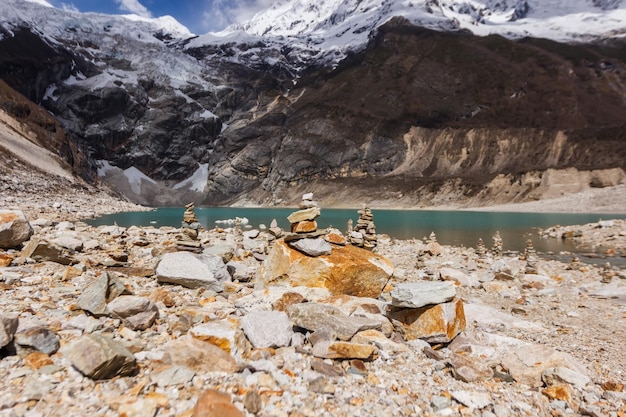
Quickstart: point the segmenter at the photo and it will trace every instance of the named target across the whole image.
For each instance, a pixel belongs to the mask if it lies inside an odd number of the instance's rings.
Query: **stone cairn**
[[[492,249],[491,249],[494,256],[495,257],[501,257],[503,254],[503,242],[501,237],[499,231],[496,231],[495,235],[492,238]]]
[[[307,193],[302,196],[302,201],[299,205],[299,210],[290,214],[287,218],[290,224],[291,233],[285,235],[284,239],[290,246],[309,256],[315,256],[330,255],[332,248],[329,243],[325,241],[322,237],[328,234],[327,230],[318,230],[317,225],[316,218],[320,216],[321,212],[317,204],[313,199],[313,193]]]
[[[181,237],[176,243],[177,249],[191,251],[201,251],[201,244],[198,240],[199,232],[202,226],[199,222],[194,210],[195,208],[194,203],[190,203],[185,206],[186,209],[183,215],[183,220],[181,224],[181,229],[182,233]]]
[[[606,262],[601,273],[602,279],[601,277],[601,282],[604,283],[610,283],[615,276],[617,276],[617,272],[614,270],[609,262]]]
[[[537,254],[535,250],[531,239],[526,240],[526,245],[524,253],[524,258],[526,262],[525,273],[528,274],[538,274],[537,267]]]
[[[353,231],[349,232],[349,240],[352,245],[370,250],[374,249],[377,245],[377,238],[375,226],[371,209],[365,206],[363,209],[358,211],[359,217]]]
[[[580,270],[580,269],[582,266],[581,259],[575,256],[574,256],[566,268],[566,270]]]
[[[483,259],[486,257],[487,251],[487,250],[482,239],[483,238],[479,238],[477,244],[475,251],[475,252],[479,259]]]

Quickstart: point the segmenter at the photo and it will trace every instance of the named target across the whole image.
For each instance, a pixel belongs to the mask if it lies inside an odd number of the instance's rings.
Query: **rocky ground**
[[[128,205],[81,191],[71,196],[25,196],[4,183],[2,207],[24,209],[35,233],[20,248],[0,250],[0,346],[0,415],[30,417],[72,415],[133,416],[429,416],[538,416],[580,415],[622,417],[626,412],[625,376],[626,372],[626,272],[614,269],[542,259],[531,252],[528,259],[416,241],[402,241],[379,235],[375,253],[391,261],[395,270],[378,297],[332,296],[327,290],[267,281],[277,241],[269,231],[218,229],[200,231],[199,244],[181,244],[182,230],[173,228],[90,226],[75,220],[89,212],[127,209]],[[444,286],[447,294],[414,309],[442,334],[414,338],[417,329],[397,311],[430,292],[407,295],[415,285]],[[588,226],[590,232],[622,236],[625,224],[617,221],[611,227]],[[181,248],[204,252],[201,257]],[[337,254],[341,245],[331,244]]]

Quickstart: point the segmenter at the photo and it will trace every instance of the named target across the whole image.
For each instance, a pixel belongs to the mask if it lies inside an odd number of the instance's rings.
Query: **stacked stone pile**
[[[499,231],[496,231],[496,232],[492,238],[492,249],[491,249],[493,256],[497,258],[502,257],[503,253],[503,242],[501,237]]]
[[[537,253],[534,247],[531,239],[528,239],[526,243],[525,249],[523,257],[526,262],[525,271],[526,274],[538,274],[537,267]]]
[[[373,214],[370,208],[366,207],[358,211],[359,217],[354,228],[349,235],[349,240],[351,244],[360,247],[371,250],[377,246],[377,238],[375,225],[373,219]]]
[[[327,230],[318,230],[316,220],[322,212],[312,198],[313,194],[309,193],[303,195],[303,199],[299,206],[299,210],[290,214],[287,218],[290,224],[291,234],[286,235],[284,239],[290,246],[307,255],[315,257],[325,255],[331,255],[332,247],[323,237],[327,234]]]
[[[181,228],[182,234],[177,242],[177,248],[180,250],[184,250],[197,252],[201,252],[201,245],[198,239],[199,233],[202,227],[194,211],[195,207],[194,203],[190,203],[185,206],[186,207],[181,224]]]

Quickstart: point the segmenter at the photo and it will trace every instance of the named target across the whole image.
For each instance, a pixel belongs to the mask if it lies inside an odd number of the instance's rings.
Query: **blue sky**
[[[244,21],[260,10],[267,8],[277,1],[267,0],[47,0],[56,7],[86,12],[99,12],[111,14],[125,14],[132,13],[147,17],[157,17],[165,15],[170,15],[186,26],[194,33],[201,34],[211,31],[219,31],[231,23]]]

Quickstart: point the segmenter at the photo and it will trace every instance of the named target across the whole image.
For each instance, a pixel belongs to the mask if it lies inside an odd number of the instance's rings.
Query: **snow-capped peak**
[[[49,7],[53,8],[54,6],[48,2],[44,0],[25,0],[25,1],[41,5],[42,6]]]

